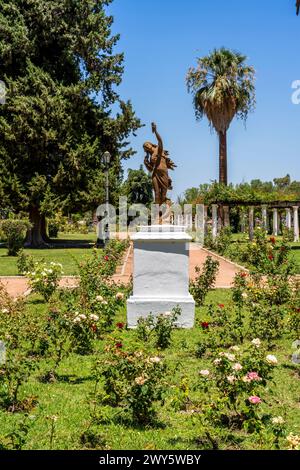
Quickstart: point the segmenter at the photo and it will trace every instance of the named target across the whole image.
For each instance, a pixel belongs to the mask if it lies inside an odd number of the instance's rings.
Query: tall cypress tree
[[[112,191],[119,184],[122,175],[121,160],[131,157],[132,152],[125,139],[140,126],[140,121],[136,118],[130,102],[123,102],[117,92],[123,73],[123,54],[114,53],[114,47],[119,37],[111,35],[112,18],[105,10],[112,0],[0,0],[0,78],[5,83],[7,90],[6,102],[0,106],[0,205],[2,209],[17,211],[24,210],[28,211],[33,228],[28,235],[28,245],[41,246],[47,241],[45,215],[57,207],[70,211],[89,209],[100,202],[104,193],[103,163],[100,156],[107,149],[113,156],[111,174]]]

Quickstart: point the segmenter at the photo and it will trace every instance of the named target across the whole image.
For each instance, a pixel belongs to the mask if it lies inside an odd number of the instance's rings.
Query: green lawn
[[[90,253],[90,248],[52,248],[50,249],[25,249],[25,253],[32,255],[37,260],[43,258],[47,261],[60,262],[63,266],[64,275],[75,275],[77,272],[77,262],[79,262]],[[9,276],[18,275],[17,264],[17,257],[11,257],[7,256],[7,250],[4,248],[0,248],[0,276]],[[92,245],[96,240],[96,233],[82,234],[77,233],[73,234],[60,233],[58,237],[61,240],[77,240],[81,242],[86,242]]]
[[[162,426],[154,428],[138,428],[110,421],[109,417],[98,425],[98,431],[103,436],[104,446],[109,449],[187,449],[207,448],[208,444],[201,444],[198,440],[200,429],[197,415],[190,415],[173,409],[171,402],[175,388],[183,377],[188,377],[191,398],[195,398],[198,392],[192,388],[197,382],[198,370],[208,367],[207,360],[197,359],[194,353],[196,344],[201,334],[199,326],[191,330],[179,330],[174,332],[174,341],[171,347],[162,353],[171,370],[166,379],[169,384],[169,390],[165,405],[157,410]],[[25,448],[30,449],[49,449],[51,423],[47,417],[57,416],[53,448],[58,449],[81,449],[80,435],[88,427],[90,404],[90,394],[93,388],[93,380],[91,376],[91,368],[94,356],[80,356],[74,354],[62,362],[58,371],[62,380],[51,384],[43,384],[36,378],[45,370],[45,364],[41,363],[41,370],[21,389],[24,396],[33,395],[37,397],[39,403],[32,412],[34,419]],[[279,360],[275,375],[274,394],[269,393],[267,401],[271,406],[273,416],[280,415],[285,418],[289,432],[299,434],[300,426],[299,387],[299,366],[293,366],[290,359],[291,349],[291,340],[285,339],[277,343],[277,348],[271,351]],[[231,449],[246,448],[250,449],[259,448],[258,438],[241,431],[232,430],[231,440],[222,444],[222,448]],[[15,423],[21,419],[21,414],[12,414],[2,410],[0,414],[0,435],[4,435],[12,430]],[[225,303],[229,301],[230,291],[218,290],[209,294],[208,301]],[[45,306],[41,303],[36,303],[35,298],[29,298],[28,307],[34,314],[45,315]],[[124,331],[120,333],[124,349],[129,347],[135,335],[134,331]],[[202,308],[197,310],[197,322],[208,319]],[[125,321],[126,315],[124,308],[115,321]],[[104,341],[99,341],[99,352],[103,349]]]

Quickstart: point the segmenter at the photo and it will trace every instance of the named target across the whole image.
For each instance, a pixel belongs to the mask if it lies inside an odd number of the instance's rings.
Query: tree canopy
[[[153,201],[152,180],[150,175],[145,172],[142,165],[138,170],[128,169],[128,175],[127,180],[124,182],[122,190],[123,194],[127,196],[128,200],[128,204],[135,204],[139,203],[143,204],[147,206]]]
[[[187,83],[188,91],[192,93],[196,119],[201,119],[206,116],[210,125],[217,133],[219,137],[220,146],[219,153],[219,182],[226,185],[228,180],[227,175],[227,142],[226,134],[232,121],[235,116],[245,121],[250,111],[253,110],[255,104],[254,69],[246,64],[246,57],[238,52],[223,48],[216,49],[208,55],[197,59],[197,66],[189,69],[187,76]]]
[[[130,102],[123,102],[116,90],[122,79],[123,67],[123,55],[113,51],[119,37],[111,34],[112,18],[105,10],[112,0],[3,0],[0,15],[0,62],[2,78],[7,88],[7,102],[0,107],[0,172],[1,176],[0,187],[1,209],[16,211],[25,210],[29,212],[34,226],[30,240],[32,244],[40,244],[45,236],[42,220],[43,216],[57,207],[70,211],[96,206],[104,197],[104,183],[102,153],[107,149],[112,155],[111,181],[112,194],[121,183],[122,177],[121,160],[131,157],[132,152],[126,141],[131,132],[139,128],[140,122],[135,115]]]
[[[291,181],[289,174],[281,178],[276,178],[272,181],[268,181],[264,182],[258,179],[253,180],[249,183],[242,183],[235,185],[231,184],[227,186],[214,182],[210,184],[202,184],[197,188],[188,188],[180,199],[181,204],[198,204],[203,203],[208,205],[214,203],[248,203],[252,202],[256,204],[278,201],[298,201],[300,198],[300,181]]]

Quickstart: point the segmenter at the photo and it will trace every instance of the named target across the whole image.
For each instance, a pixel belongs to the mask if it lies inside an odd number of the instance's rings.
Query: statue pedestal
[[[155,315],[169,311],[178,305],[181,309],[181,315],[177,321],[177,327],[190,328],[194,326],[195,303],[193,298],[189,293],[189,244],[191,237],[186,233],[184,226],[162,225],[153,226],[142,226],[140,231],[132,235],[134,251],[133,294],[127,301],[127,323],[129,328],[135,328],[139,317],[145,318],[151,313]]]

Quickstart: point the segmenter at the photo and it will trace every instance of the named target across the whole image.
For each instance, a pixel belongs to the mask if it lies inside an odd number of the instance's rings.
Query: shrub
[[[22,248],[18,253],[17,266],[19,275],[23,275],[29,271],[33,271],[34,267],[34,260],[32,256],[25,253],[25,252]]]
[[[27,230],[30,230],[31,225],[28,221],[24,220],[9,219],[1,221],[1,229],[4,235],[7,242],[8,256],[16,256],[21,248],[23,246]]]
[[[156,348],[165,349],[170,346],[171,342],[171,338],[172,332],[176,326],[176,322],[181,313],[181,309],[177,307],[170,312],[166,312],[155,317],[151,314],[145,318],[139,318],[137,324],[136,334],[139,339],[144,342],[150,342],[152,339]]]
[[[31,408],[35,405],[35,400],[31,398],[27,399],[19,400],[19,394],[20,388],[23,383],[27,382],[32,372],[36,368],[37,363],[34,358],[28,357],[22,352],[14,350],[8,347],[6,351],[6,359],[4,364],[0,365],[0,395],[1,405],[6,409],[12,412],[19,411],[25,411]]]
[[[231,234],[231,228],[229,227],[222,227],[219,232],[215,238],[215,240],[212,236],[212,229],[209,227],[206,235],[204,239],[204,245],[205,247],[214,251],[222,255],[224,255],[230,246],[232,237]]]
[[[243,351],[235,345],[225,352],[221,351],[213,361],[211,367],[199,372],[200,388],[206,397],[208,409],[213,407],[215,417],[220,424],[229,428],[237,427],[239,428],[243,427],[247,432],[256,432],[260,433],[266,423],[270,422],[270,414],[265,414],[260,410],[263,400],[264,389],[267,388],[272,380],[274,367],[278,364],[275,356],[267,354],[259,339],[254,339],[247,348]]]
[[[62,269],[62,265],[60,263],[50,262],[49,264],[45,262],[35,262],[33,270],[26,273],[29,279],[30,286],[34,292],[42,295],[47,302],[56,290],[59,284],[59,282],[63,273]]]
[[[48,222],[48,233],[50,238],[57,238],[60,226],[59,221],[55,219],[49,219]]]
[[[201,270],[198,266],[195,269],[197,275],[195,280],[191,282],[190,287],[191,293],[193,296],[197,305],[199,306],[203,305],[207,294],[213,287],[215,283],[217,274],[219,269],[219,261],[215,260],[210,256],[208,256]]]
[[[45,335],[41,337],[43,343],[43,353],[47,355],[51,360],[50,367],[42,377],[42,381],[49,382],[55,381],[57,376],[57,370],[63,358],[68,356],[72,349],[72,336],[73,318],[72,314],[67,314],[55,305],[51,305],[49,311],[47,322],[44,328]],[[49,362],[48,360],[47,366],[48,368]]]
[[[106,347],[106,358],[98,361],[95,367],[95,373],[98,380],[102,379],[103,383],[105,396],[102,396],[102,403],[106,403],[130,413],[133,421],[141,425],[152,424],[157,416],[153,405],[157,402],[163,403],[163,397],[167,390],[167,385],[164,381],[164,377],[166,373],[166,366],[161,357],[157,356],[152,357],[146,354],[142,351],[128,352],[123,351],[122,346],[120,342],[116,342]]]

